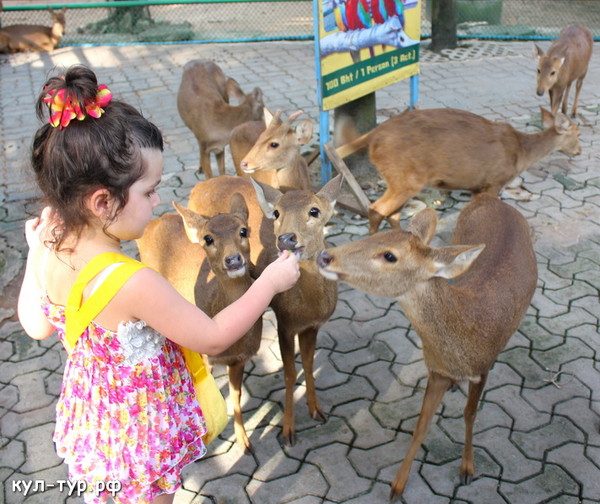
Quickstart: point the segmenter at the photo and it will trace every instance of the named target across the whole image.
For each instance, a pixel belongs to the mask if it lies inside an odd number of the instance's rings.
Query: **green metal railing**
[[[31,24],[50,24],[48,9],[67,8],[65,34],[61,46],[77,45],[187,42],[191,43],[244,41],[313,39],[313,0],[179,0],[71,1],[25,5],[11,5],[11,0],[4,0],[4,10],[0,14],[0,24],[5,25],[22,23]],[[575,23],[582,23],[590,28],[596,40],[600,40],[600,0],[455,0],[457,5],[459,38],[471,38],[513,40],[531,40],[555,38],[562,27]],[[423,0],[421,31],[423,39],[431,36],[430,10],[432,0]]]

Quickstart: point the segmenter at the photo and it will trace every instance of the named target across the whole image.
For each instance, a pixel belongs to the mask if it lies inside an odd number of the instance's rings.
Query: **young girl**
[[[59,402],[54,440],[59,454],[69,466],[69,479],[91,490],[84,494],[85,502],[106,502],[110,494],[118,504],[170,503],[180,484],[181,468],[206,454],[202,436],[206,432],[204,421],[180,346],[206,355],[218,354],[244,335],[266,308],[274,295],[291,287],[300,276],[296,257],[286,253],[266,268],[245,295],[212,318],[184,299],[163,277],[150,268],[139,269],[85,329],[68,355]],[[70,68],[63,77],[50,77],[37,102],[38,117],[50,119],[36,133],[32,149],[32,164],[41,190],[48,204],[39,218],[28,220],[25,226],[29,252],[18,305],[19,318],[26,332],[34,339],[45,339],[56,330],[65,344],[65,309],[71,288],[81,269],[99,253],[120,252],[121,241],[139,238],[152,217],[153,208],[160,202],[156,190],[161,179],[163,142],[160,131],[131,106],[113,98],[107,87],[98,85],[95,73],[82,65]],[[101,273],[83,291],[84,302],[103,280]],[[132,335],[144,335],[144,346],[132,348]]]

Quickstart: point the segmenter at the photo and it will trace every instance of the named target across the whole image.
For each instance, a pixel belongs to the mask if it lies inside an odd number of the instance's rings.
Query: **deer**
[[[253,282],[252,266],[250,255],[249,231],[247,225],[248,211],[244,198],[236,192],[232,197],[229,213],[219,213],[210,217],[200,215],[173,201],[176,213],[165,214],[151,221],[141,238],[136,241],[142,262],[156,269],[189,301],[195,304],[211,317],[243,295]],[[222,364],[227,366],[230,392],[230,401],[233,407],[234,429],[237,444],[247,455],[254,452],[244,425],[241,405],[242,385],[245,365],[258,353],[262,335],[262,318],[259,318],[249,331],[239,340],[219,355],[207,357],[209,365]]]
[[[521,173],[548,154],[558,151],[569,156],[580,155],[579,129],[577,124],[561,113],[555,115],[541,107],[541,116],[544,130],[536,133],[520,132],[507,123],[491,121],[481,116],[465,111],[451,108],[439,109],[418,109],[408,110],[383,122],[367,133],[337,148],[336,152],[343,158],[367,146],[370,160],[387,184],[384,194],[368,206],[369,234],[377,232],[384,218],[388,220],[392,228],[398,228],[400,217],[399,211],[407,201],[418,194],[425,186],[454,190],[459,189],[479,193],[498,195],[503,187]]]
[[[303,113],[302,109],[293,113],[284,121],[281,117],[282,113],[279,109],[273,116],[266,116],[264,122],[251,122],[240,125],[232,132],[230,146],[236,170],[239,176],[252,176],[254,180],[259,181],[284,191],[291,189],[311,189],[308,165],[299,148],[311,140],[313,132],[312,122],[308,119],[302,120],[293,129],[292,124]]]
[[[6,26],[0,29],[0,53],[35,52],[51,51],[56,48],[61,41],[65,30],[65,18],[66,6],[60,10],[56,11],[49,9],[53,26],[19,24]]]
[[[263,93],[259,87],[255,87],[251,93],[245,94],[235,79],[226,76],[220,67],[211,60],[196,59],[185,64],[177,98],[177,107],[182,120],[195,136],[199,145],[200,157],[199,171],[207,178],[214,177],[211,165],[211,153],[215,155],[219,175],[225,174],[225,163],[224,150],[229,141],[232,130],[238,125],[250,121],[263,119]],[[233,106],[230,102],[233,97],[238,104]]]
[[[250,234],[252,255],[257,254],[259,263],[254,271],[257,275],[261,270],[260,262],[274,260],[280,251],[289,250],[299,257],[300,277],[296,285],[289,290],[274,297],[271,306],[277,321],[278,341],[284,369],[285,392],[282,437],[285,444],[294,446],[296,439],[294,401],[294,389],[297,377],[295,362],[295,341],[297,336],[306,383],[306,396],[309,413],[313,419],[323,421],[327,418],[318,401],[313,369],[317,337],[320,328],[329,318],[337,305],[337,283],[326,279],[320,275],[315,262],[316,255],[324,246],[324,226],[332,216],[343,179],[339,174],[316,192],[306,189],[294,189],[284,192],[250,178],[232,176],[218,177],[198,183],[190,194],[188,208],[201,213],[205,210],[219,211],[225,195],[234,191],[244,195],[249,211]],[[258,255],[255,245],[256,241],[262,249]],[[252,194],[248,194],[248,185],[252,190]]]
[[[367,293],[395,298],[422,341],[423,355],[428,374],[428,380],[419,417],[408,450],[392,484],[391,497],[397,497],[404,491],[415,456],[425,438],[433,417],[446,391],[461,382],[468,381],[468,398],[464,409],[465,437],[460,474],[463,485],[470,483],[474,475],[473,430],[478,404],[490,370],[499,354],[519,327],[529,306],[537,285],[537,266],[528,223],[518,211],[495,196],[484,193],[476,196],[460,213],[449,246],[433,247],[429,244],[435,233],[437,218],[434,210],[428,207],[412,217],[407,230],[395,229],[374,234],[360,240],[324,250],[318,255],[317,261],[320,271],[326,278],[342,282]]]
[[[581,25],[576,24],[563,28],[546,53],[534,42],[533,55],[537,62],[537,85],[536,94],[541,97],[547,92],[549,96],[551,112],[556,115],[560,106],[563,114],[567,115],[567,103],[571,85],[575,82],[575,95],[571,110],[571,117],[575,119],[580,92],[586,76],[593,47],[593,37],[589,29]]]

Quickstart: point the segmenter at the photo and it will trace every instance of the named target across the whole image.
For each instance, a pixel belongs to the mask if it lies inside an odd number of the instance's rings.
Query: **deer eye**
[[[396,256],[392,253],[388,251],[383,254],[383,258],[388,262],[393,263],[397,262],[397,260]]]
[[[552,71],[551,74],[553,77],[556,73],[556,71]]]
[[[248,237],[248,229],[246,228],[241,228],[240,231],[240,236],[244,238]]]
[[[271,142],[269,146],[274,149],[278,148],[279,147],[279,143],[275,142]]]
[[[310,216],[315,218],[319,217],[320,213],[320,211],[318,208],[314,207],[309,210],[309,214]]]
[[[205,235],[203,239],[204,239],[206,245],[210,245],[214,243],[214,239],[209,235]]]
[[[276,220],[280,215],[280,214],[278,210],[274,210],[273,212],[273,216]]]

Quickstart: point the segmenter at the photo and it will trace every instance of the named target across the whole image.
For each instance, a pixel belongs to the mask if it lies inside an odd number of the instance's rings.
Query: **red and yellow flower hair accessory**
[[[98,118],[103,114],[104,108],[109,104],[112,99],[112,94],[106,85],[100,85],[93,100],[85,100],[83,111],[77,100],[68,95],[65,88],[50,91],[44,98],[44,102],[48,104],[50,108],[50,114],[49,123],[54,127],[58,127],[62,129],[68,126],[72,119],[83,120],[87,116]]]

